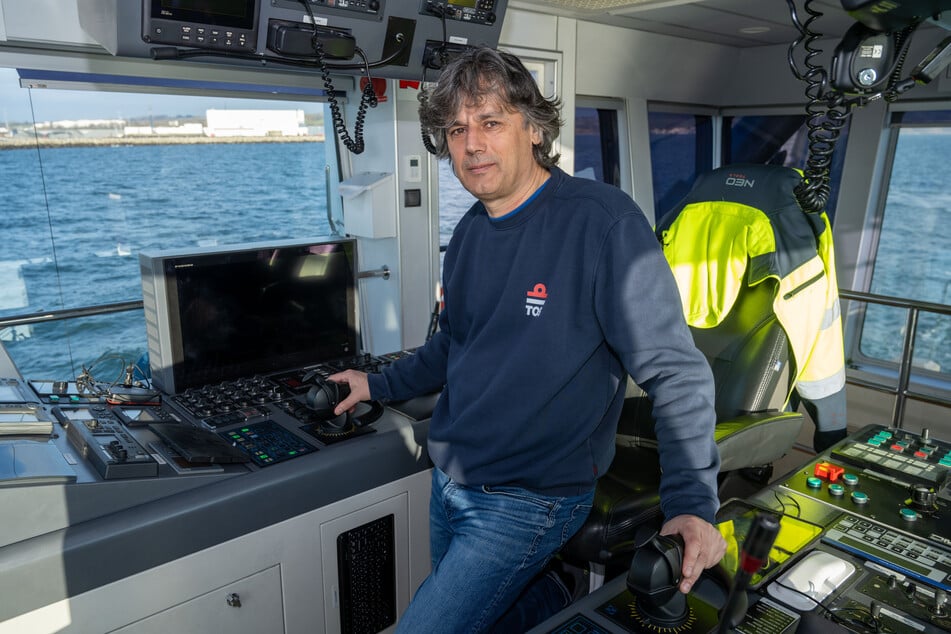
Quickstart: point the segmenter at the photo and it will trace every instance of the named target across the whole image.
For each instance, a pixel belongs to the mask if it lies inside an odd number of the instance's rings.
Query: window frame
[[[632,163],[631,146],[631,138],[627,119],[628,115],[624,99],[578,95],[575,99],[575,109],[582,108],[591,108],[597,110],[615,111],[617,119],[617,132],[618,138],[615,140],[618,146],[619,176],[620,181],[618,185],[622,190],[630,194],[633,190],[633,181],[630,167]]]
[[[197,65],[177,63],[173,65],[143,60],[116,59],[70,52],[26,51],[19,49],[0,50],[0,67],[13,71],[20,88],[41,94],[46,90],[82,92],[105,96],[108,92],[141,93],[170,96],[254,101],[267,108],[269,102],[310,103],[322,109],[325,125],[324,154],[328,172],[323,178],[333,180],[332,170],[338,169],[336,136],[332,130],[327,93],[323,88],[315,88],[311,80],[298,74],[275,72],[266,75],[239,68],[204,69]],[[12,322],[22,322],[24,328],[44,331],[38,339],[66,339],[80,325],[93,321],[104,321],[110,324],[141,319],[141,300],[121,298],[106,304],[90,304],[88,297],[81,302],[35,313],[28,306],[18,313],[12,309],[2,319]],[[66,341],[69,363],[76,370],[80,362],[96,364],[116,355],[106,354],[95,360],[83,358],[72,359],[74,353]],[[329,214],[340,205],[327,187],[325,204],[331,232],[337,231]],[[340,103],[346,103],[346,95],[338,89],[350,86],[351,78],[334,78],[340,82],[334,95]],[[10,336],[16,336],[16,325],[10,327]]]
[[[901,128],[946,127],[951,131],[951,122],[930,124],[921,123],[905,124],[895,122],[895,114],[906,112],[951,111],[951,101],[893,103],[889,107],[881,134],[879,153],[875,161],[875,188],[862,225],[862,240],[858,247],[858,256],[853,284],[859,292],[870,294],[880,247],[889,191],[893,176]],[[844,303],[848,310],[843,312],[843,327],[845,331],[845,350],[849,377],[866,383],[898,382],[900,373],[900,362],[868,356],[862,352],[861,347],[866,320],[867,303],[856,301],[854,306]],[[915,392],[941,400],[951,399],[951,368],[935,371],[912,365],[909,380],[909,388]],[[900,297],[905,300],[927,302],[919,298]],[[920,333],[916,332],[916,341]]]
[[[710,160],[710,169],[715,169],[720,166],[720,160],[722,144],[722,136],[721,132],[723,117],[721,109],[714,108],[707,106],[668,102],[652,101],[647,104],[647,113],[648,119],[646,128],[649,134],[650,124],[649,118],[652,113],[673,114],[697,117],[701,116],[710,117],[710,156],[706,157]],[[653,154],[651,160],[652,182],[653,188],[651,206],[656,208],[656,183],[653,183]],[[655,223],[661,217],[666,210],[654,208]]]

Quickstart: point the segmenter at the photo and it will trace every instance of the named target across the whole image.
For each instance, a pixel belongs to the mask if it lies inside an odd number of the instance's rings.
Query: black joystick
[[[352,423],[349,412],[345,412],[339,415],[334,414],[335,407],[350,394],[349,385],[316,378],[314,384],[309,390],[306,396],[306,404],[318,417],[322,418],[321,426],[330,430],[339,431],[349,428]]]
[[[628,589],[636,599],[637,617],[643,627],[653,631],[676,630],[686,624],[691,618],[691,609],[685,595],[678,590],[682,575],[684,543],[680,535],[661,535],[654,533],[645,538],[639,536],[626,581]],[[748,605],[744,584],[737,584],[721,563],[702,573],[717,585],[726,599],[717,612],[721,631],[728,631],[737,626],[745,615]],[[772,544],[770,539],[767,551]]]
[[[636,599],[637,612],[642,624],[650,628],[664,629],[678,627],[686,621],[689,615],[686,597],[678,588],[681,578],[684,542],[678,535],[665,536],[654,534],[640,544],[635,551],[626,580],[627,586]]]

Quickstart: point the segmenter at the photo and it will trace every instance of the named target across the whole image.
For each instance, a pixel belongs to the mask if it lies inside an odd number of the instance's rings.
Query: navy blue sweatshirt
[[[413,354],[368,377],[373,399],[404,399],[444,387],[430,422],[428,448],[432,461],[455,480],[468,485],[513,485],[550,495],[574,495],[589,491],[614,458],[614,440],[628,372],[653,401],[663,474],[661,486],[662,510],[667,518],[688,512],[712,522],[717,509],[716,476],[720,460],[714,442],[713,378],[707,362],[694,345],[683,316],[675,281],[646,217],[625,192],[602,183],[571,177],[555,167],[545,185],[515,212],[492,220],[481,203],[476,203],[457,224],[443,262],[444,307],[435,336]]]

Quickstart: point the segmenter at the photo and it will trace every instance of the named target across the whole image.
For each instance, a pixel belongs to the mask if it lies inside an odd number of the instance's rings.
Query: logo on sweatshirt
[[[546,286],[541,283],[537,283],[532,290],[527,292],[526,307],[526,315],[534,317],[539,316],[548,296]]]

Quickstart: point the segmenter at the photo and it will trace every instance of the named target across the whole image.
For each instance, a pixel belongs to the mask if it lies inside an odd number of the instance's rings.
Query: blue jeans
[[[455,482],[439,469],[434,467],[430,511],[432,572],[422,584],[398,624],[397,631],[409,634],[459,634],[465,632],[523,632],[564,607],[568,601],[564,586],[543,573],[543,568],[581,526],[591,510],[593,492],[573,497],[549,497],[514,487],[470,487]]]

